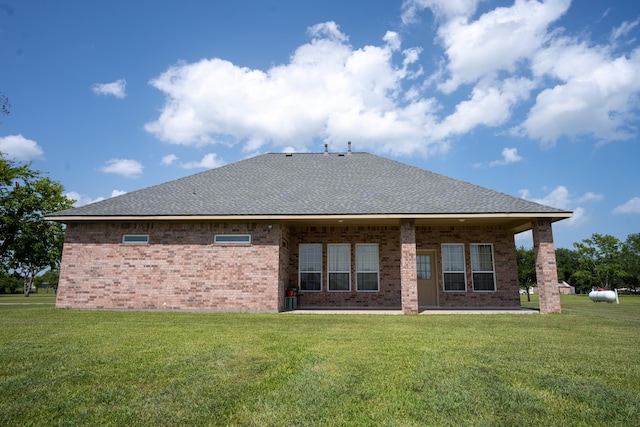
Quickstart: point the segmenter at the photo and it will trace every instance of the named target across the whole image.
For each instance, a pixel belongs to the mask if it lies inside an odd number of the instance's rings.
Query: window
[[[470,244],[471,254],[472,276],[474,291],[496,291],[495,278],[495,274],[493,248],[492,244]]]
[[[214,244],[251,244],[251,236],[247,234],[218,234],[214,236]]]
[[[466,291],[466,274],[465,269],[464,244],[442,244],[442,261],[444,280],[444,291]]]
[[[300,244],[299,249],[299,287],[301,291],[322,291],[322,244]]]
[[[148,244],[149,242],[149,235],[145,234],[125,234],[122,238],[122,243],[127,244]]]
[[[416,255],[417,267],[417,280],[430,280],[432,275],[431,268],[431,255]]]
[[[378,248],[378,244],[356,244],[356,281],[357,291],[371,291],[375,292],[379,291],[379,271]]]
[[[327,247],[328,291],[351,291],[350,263],[350,244],[329,244]]]

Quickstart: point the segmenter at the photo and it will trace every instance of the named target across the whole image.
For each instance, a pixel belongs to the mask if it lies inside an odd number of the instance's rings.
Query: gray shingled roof
[[[545,206],[381,157],[365,153],[331,154],[266,154],[91,204],[53,214],[48,217],[64,220],[67,216],[190,216],[269,215],[354,215],[417,214],[566,213],[566,211]]]

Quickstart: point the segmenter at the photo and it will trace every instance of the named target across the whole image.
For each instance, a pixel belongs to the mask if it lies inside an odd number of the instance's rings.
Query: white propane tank
[[[594,290],[589,293],[589,297],[592,301],[597,302],[602,302],[602,301],[610,303],[614,302],[618,302],[617,292],[612,291],[608,290],[604,290],[600,289],[601,290]]]

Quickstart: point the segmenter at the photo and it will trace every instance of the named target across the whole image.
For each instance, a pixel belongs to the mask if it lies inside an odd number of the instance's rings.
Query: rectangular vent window
[[[251,244],[251,236],[247,234],[219,234],[214,236],[214,244]]]
[[[149,242],[149,235],[143,234],[125,234],[122,239],[122,243],[129,244],[148,244]]]

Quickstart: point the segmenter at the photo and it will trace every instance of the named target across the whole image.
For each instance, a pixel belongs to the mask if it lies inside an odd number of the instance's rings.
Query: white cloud
[[[72,191],[65,194],[66,197],[70,199],[75,200],[74,207],[78,207],[86,205],[92,203],[98,202],[107,199],[101,196],[94,199],[86,195],[83,195],[74,191]],[[110,197],[115,197],[126,193],[126,191],[117,190],[113,190]]]
[[[355,136],[373,150],[401,154],[433,151],[438,143],[429,138],[429,132],[434,122],[432,112],[435,107],[430,99],[420,98],[406,103],[401,84],[413,85],[421,70],[413,65],[417,60],[419,49],[400,50],[400,40],[397,33],[390,32],[385,35],[382,45],[354,49],[346,43],[347,36],[341,33],[335,23],[329,22],[310,27],[311,42],[300,46],[292,55],[288,64],[275,66],[266,71],[244,68],[218,58],[202,60],[196,63],[182,63],[172,67],[150,83],[168,96],[164,108],[157,120],[146,124],[145,128],[162,140],[177,144],[196,145],[243,142],[246,152],[256,151],[266,143],[303,150],[310,144],[319,144],[318,137],[331,145],[341,147]],[[402,57],[401,65],[393,65],[394,54]]]
[[[533,139],[538,139],[547,145],[552,145],[562,136],[573,138],[583,135],[590,135],[603,142],[628,139],[634,135],[627,127],[627,123],[634,120],[632,113],[635,104],[634,100],[640,91],[640,49],[636,49],[628,55],[613,57],[607,47],[593,47],[586,43],[564,38],[553,42],[549,47],[539,52],[533,59],[532,69],[539,77],[548,76],[560,81],[560,83],[542,90],[538,95],[535,103],[521,127],[523,134]]]
[[[631,22],[626,21],[616,28],[614,28],[611,34],[611,42],[614,43],[619,39],[626,36],[636,27],[640,24],[640,19],[636,19],[635,21]]]
[[[114,82],[110,83],[98,83],[93,85],[92,90],[95,94],[100,95],[110,95],[120,99],[126,98],[125,88],[126,88],[126,79],[119,79]]]
[[[521,161],[523,159],[517,152],[517,148],[513,148],[505,147],[502,151],[503,158],[501,160],[497,160],[490,162],[489,166],[495,166],[504,165]]]
[[[544,197],[540,198],[532,198],[530,193],[527,189],[519,191],[521,197],[544,205],[566,210],[573,211],[573,217],[559,223],[559,227],[577,227],[589,221],[588,212],[586,208],[579,206],[586,202],[593,202],[602,200],[604,196],[592,192],[588,192],[581,196],[577,196],[569,192],[567,187],[562,185],[557,187]]]
[[[161,162],[164,165],[170,165],[179,158],[177,156],[173,154],[168,154],[170,155],[163,156]]]
[[[625,203],[620,205],[613,209],[613,213],[616,214],[636,213],[640,214],[640,197],[634,197]]]
[[[493,78],[498,71],[516,72],[519,62],[531,57],[545,42],[549,25],[560,18],[568,10],[570,0],[551,0],[543,3],[535,1],[516,1],[512,7],[500,7],[484,14],[471,23],[466,17],[453,17],[439,28],[438,32],[448,59],[447,68],[451,77],[439,86],[446,93],[451,93],[462,84],[473,83],[485,78]]]
[[[612,30],[612,45],[595,44],[586,31],[574,37],[558,25],[571,6],[570,0],[516,1],[511,6],[492,8],[481,14],[477,12],[480,5],[487,9],[481,0],[405,0],[402,6],[402,22],[413,23],[426,8],[433,12],[441,55],[431,52],[428,59],[421,59],[422,47],[403,48],[400,34],[389,30],[377,45],[353,46],[335,22],[319,23],[308,28],[309,41],[295,49],[288,62],[265,69],[252,69],[218,58],[205,59],[192,63],[177,63],[149,82],[166,95],[165,104],[158,117],[145,125],[145,129],[163,141],[181,145],[242,144],[245,153],[259,152],[265,144],[302,151],[328,143],[333,150],[351,139],[360,149],[395,155],[429,155],[447,152],[454,140],[482,126],[539,141],[550,147],[560,138],[595,138],[599,144],[629,138],[637,132],[634,116],[640,97],[640,49],[624,52],[625,38],[631,38],[640,21],[626,22]],[[426,69],[435,70],[429,75],[424,75]],[[431,57],[437,62],[426,64]]]
[[[475,11],[480,0],[404,0],[402,7],[402,13],[401,18],[403,23],[407,24],[417,21],[416,15],[421,11],[428,8],[432,10],[434,14],[437,18],[443,19],[455,17],[464,17],[472,15]]]
[[[143,167],[140,163],[135,160],[129,159],[111,159],[106,162],[105,166],[101,167],[100,170],[105,173],[111,173],[121,175],[128,178],[134,178],[142,174]]]
[[[223,160],[218,158],[216,153],[209,153],[204,156],[200,161],[196,162],[191,162],[181,163],[180,166],[185,169],[203,168],[210,169],[216,168],[221,166],[225,164]]]
[[[20,134],[16,135],[11,135],[4,137],[0,137],[0,152],[4,153],[10,159],[20,161],[28,161],[41,158],[43,154],[43,150],[35,141],[27,139]]]
[[[517,148],[513,148],[505,147],[502,151],[502,159],[492,161],[488,163],[478,163],[473,166],[479,168],[501,166],[521,161],[523,158],[517,153]]]

